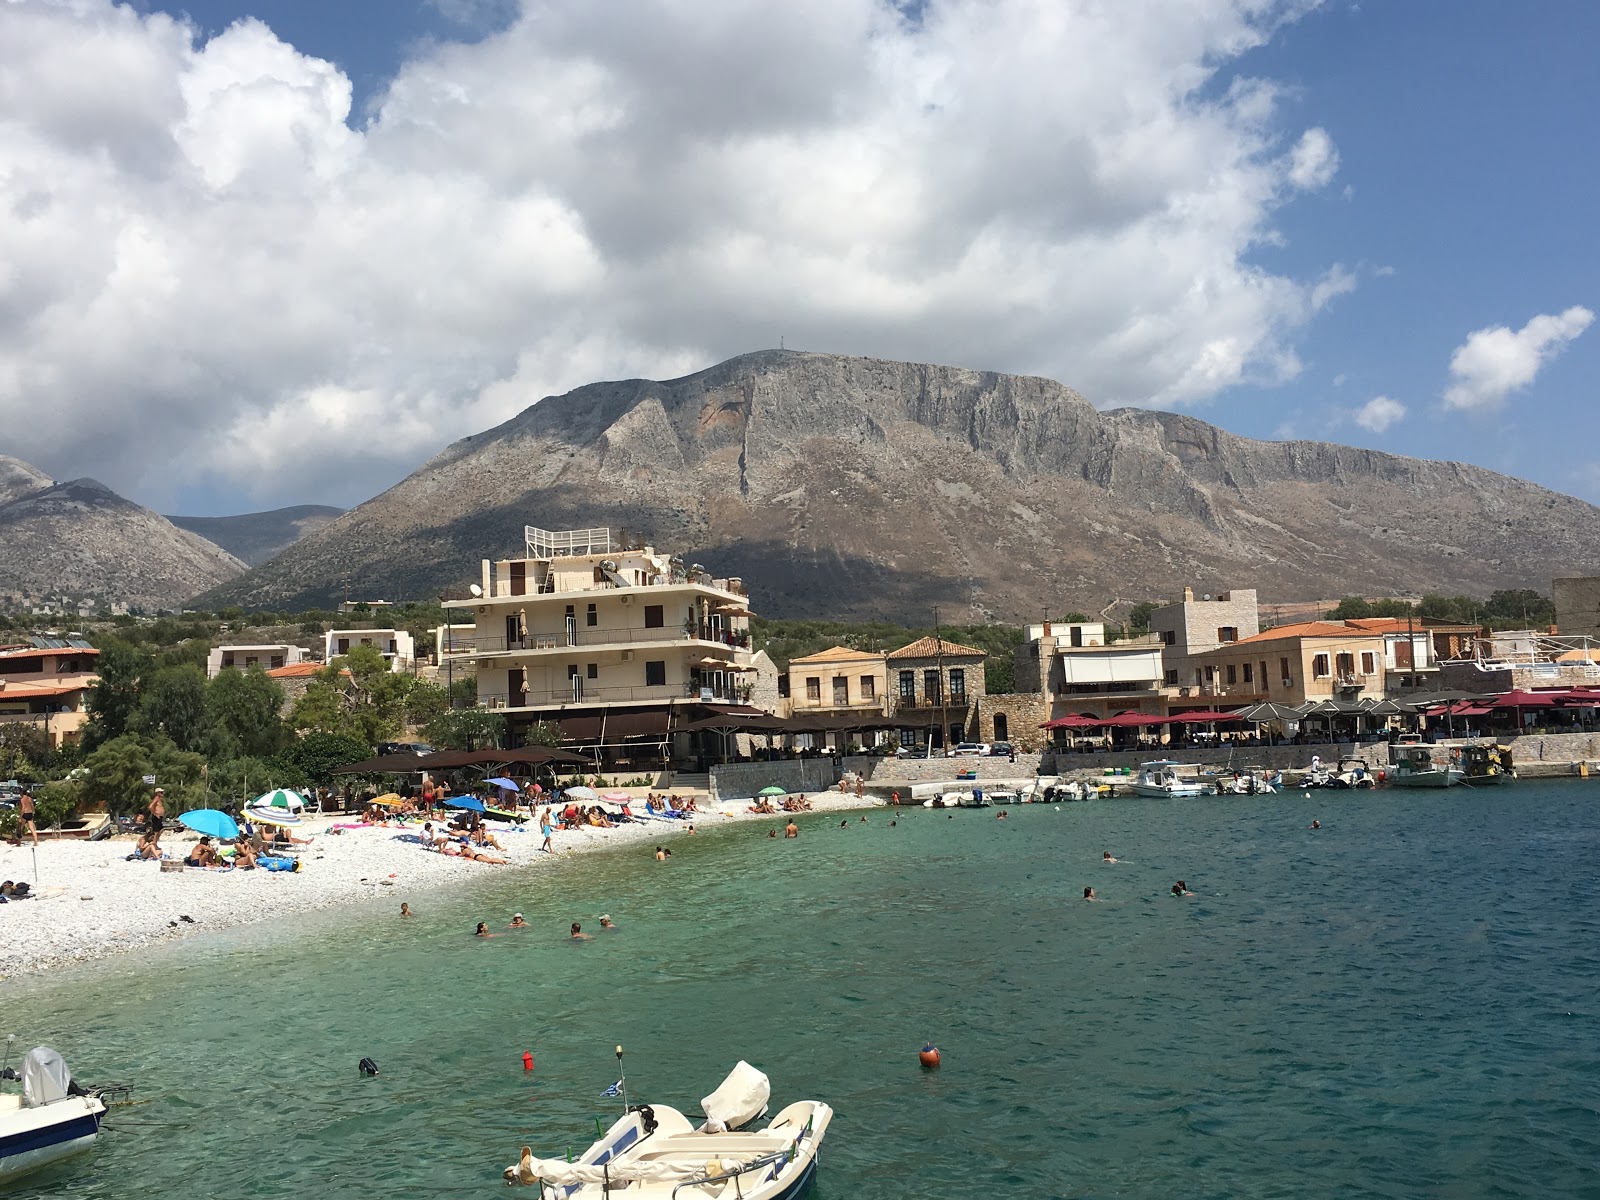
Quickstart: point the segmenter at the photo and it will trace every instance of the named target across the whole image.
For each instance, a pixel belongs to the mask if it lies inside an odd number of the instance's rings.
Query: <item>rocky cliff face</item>
[[[343,513],[343,509],[320,505],[299,505],[265,512],[216,517],[167,516],[168,521],[221,547],[244,563],[253,566],[265,561],[299,539],[313,532]]]
[[[517,552],[525,523],[551,528],[612,524],[750,583],[757,611],[770,615],[890,616],[926,622],[930,604],[944,605],[944,619],[1028,618],[1053,610],[1169,596],[1184,586],[1259,586],[1265,598],[1446,589],[1476,593],[1600,568],[1600,508],[1485,470],[1312,442],[1263,443],[1240,438],[1188,417],[1140,410],[1096,411],[1083,397],[1053,381],[952,368],[773,350],[745,355],[680,380],[598,383],[540,402],[499,427],[453,444],[400,484],[295,544],[275,558],[201,600],[276,607],[330,601],[347,575],[364,594],[417,598],[476,577],[477,560]]]
[[[0,457],[0,596],[20,605],[61,598],[104,605],[119,603],[150,609],[178,606],[189,596],[241,573],[244,564],[210,542],[172,525],[166,519],[123,498],[91,478],[56,484],[26,463]]]

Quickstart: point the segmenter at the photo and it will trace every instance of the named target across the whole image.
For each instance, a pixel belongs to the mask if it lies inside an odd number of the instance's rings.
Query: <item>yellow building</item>
[[[89,689],[97,682],[96,661],[99,651],[80,639],[34,638],[27,644],[0,648],[0,724],[29,723],[41,730],[54,748],[77,741],[88,718],[86,702]]]
[[[883,653],[874,653],[835,646],[826,650],[791,660],[789,669],[790,711],[793,715],[855,716],[883,716],[887,713],[886,662]]]
[[[1384,697],[1386,642],[1382,632],[1364,630],[1341,622],[1317,621],[1281,626],[1190,656],[1198,692],[1228,709],[1266,700],[1292,707],[1307,701],[1380,699]]]
[[[676,725],[747,704],[752,694],[748,599],[740,579],[720,579],[647,546],[628,545],[606,528],[554,531],[526,527],[524,555],[484,564],[471,599],[449,601],[446,607],[472,616],[474,625],[441,628],[440,664],[467,663],[476,668],[479,705],[506,713],[512,733],[540,720],[559,723],[567,740],[608,747],[656,745],[663,748]]]

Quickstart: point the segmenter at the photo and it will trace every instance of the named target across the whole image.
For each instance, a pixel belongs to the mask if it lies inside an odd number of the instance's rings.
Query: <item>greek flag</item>
[[[619,1079],[617,1082],[610,1086],[602,1092],[602,1097],[620,1097],[622,1093],[623,1083],[625,1081]]]

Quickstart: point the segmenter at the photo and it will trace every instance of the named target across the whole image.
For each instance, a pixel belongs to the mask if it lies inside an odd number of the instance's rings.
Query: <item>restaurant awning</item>
[[[637,711],[624,711],[560,718],[558,722],[566,741],[610,743],[633,737],[665,737],[669,728],[669,713],[666,709]]]

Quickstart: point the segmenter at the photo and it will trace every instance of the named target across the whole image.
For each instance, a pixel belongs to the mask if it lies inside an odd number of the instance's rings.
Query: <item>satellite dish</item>
[[[1203,601],[1212,601],[1212,595],[1208,593],[1203,595]]]
[[[475,598],[480,598],[483,594],[483,590],[481,586],[476,583],[469,585],[469,593]]]

